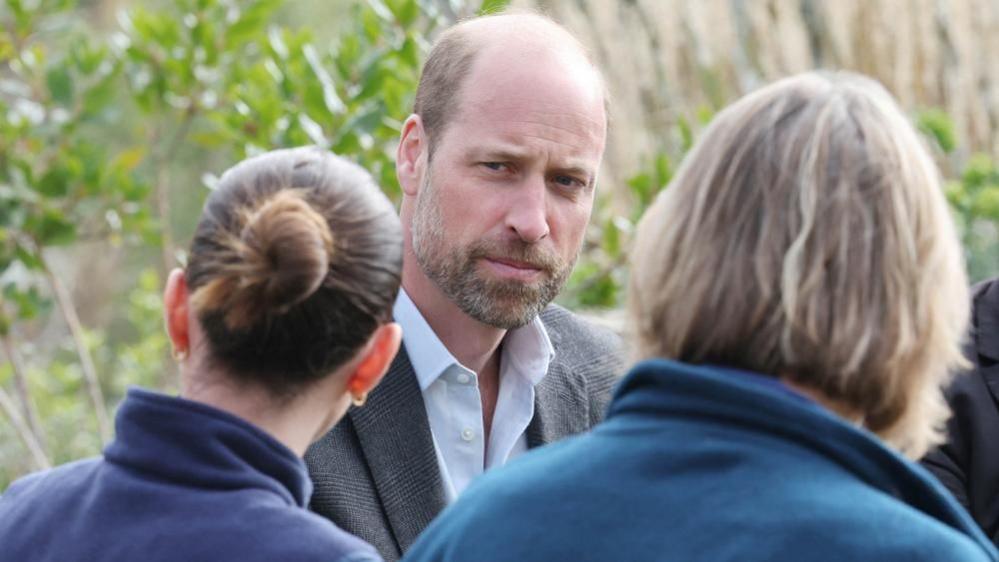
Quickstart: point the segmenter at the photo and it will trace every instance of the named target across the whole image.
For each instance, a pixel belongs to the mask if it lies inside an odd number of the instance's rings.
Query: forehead
[[[491,49],[480,54],[462,88],[452,122],[464,143],[487,135],[525,144],[552,142],[574,152],[593,153],[598,157],[602,154],[606,132],[603,93],[598,75],[589,63],[576,54],[555,53],[532,48],[519,53]]]

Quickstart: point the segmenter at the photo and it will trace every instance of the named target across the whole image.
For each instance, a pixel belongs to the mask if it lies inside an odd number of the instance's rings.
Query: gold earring
[[[187,348],[173,348],[171,352],[174,360],[179,363],[184,361],[188,358],[189,352]]]
[[[352,404],[356,407],[362,407],[366,403],[367,397],[367,392],[363,392],[358,395],[352,395]]]

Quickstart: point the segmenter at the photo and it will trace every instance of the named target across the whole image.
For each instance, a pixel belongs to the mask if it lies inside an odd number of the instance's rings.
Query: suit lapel
[[[417,536],[445,506],[445,497],[431,432],[421,392],[416,377],[404,348],[402,348],[393,362],[383,382],[373,390],[365,407],[351,409],[349,414],[374,481],[379,496],[397,542],[402,552],[409,548]]]
[[[994,401],[999,405],[999,364],[995,364],[987,367],[980,367],[979,372],[990,392]]]
[[[539,384],[535,386],[535,396],[534,415],[527,429],[528,448],[535,448],[561,439],[567,436],[585,431],[589,426],[589,399],[581,377],[576,374],[560,351],[561,335],[557,326],[553,323],[546,321],[545,325],[556,354],[549,366],[548,372]],[[542,320],[546,320],[544,314]]]

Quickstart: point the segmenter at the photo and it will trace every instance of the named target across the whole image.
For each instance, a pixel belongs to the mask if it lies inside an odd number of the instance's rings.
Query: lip
[[[481,259],[494,273],[501,277],[525,281],[534,281],[542,275],[543,269],[530,264],[514,260],[510,260],[503,258],[485,257]]]

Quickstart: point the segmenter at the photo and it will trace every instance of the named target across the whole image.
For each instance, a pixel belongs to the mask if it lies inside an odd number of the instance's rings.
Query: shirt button
[[[472,441],[475,437],[475,433],[473,429],[469,428],[465,428],[461,433],[461,437],[464,441],[468,442]]]
[[[471,378],[467,373],[459,373],[457,376],[457,382],[460,384],[467,384],[470,382]]]

